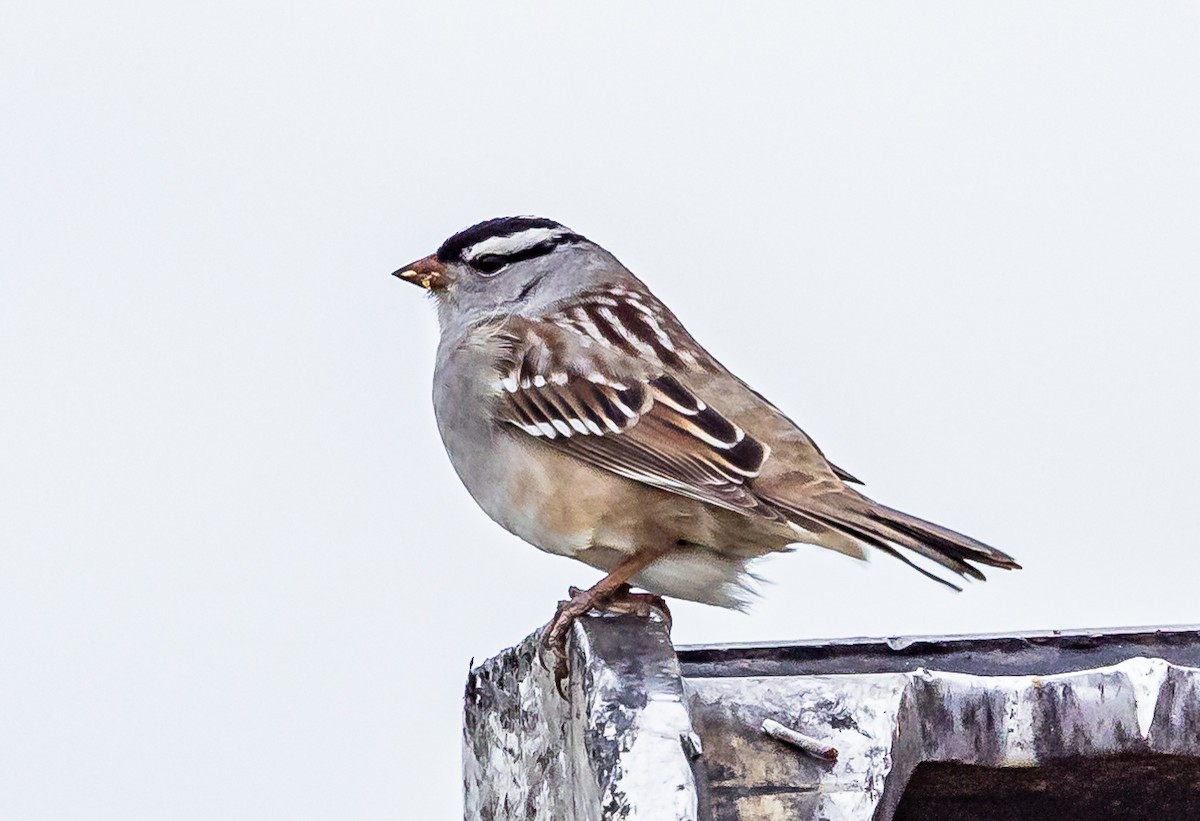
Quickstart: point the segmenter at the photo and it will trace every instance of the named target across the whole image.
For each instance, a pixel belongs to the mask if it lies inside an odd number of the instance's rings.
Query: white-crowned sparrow
[[[950,584],[901,555],[904,548],[965,577],[984,578],[974,564],[1017,569],[1011,557],[971,538],[878,504],[848,485],[861,482],[832,463],[794,422],[710,356],[657,298],[609,252],[551,219],[509,216],[479,223],[447,239],[435,253],[394,272],[400,278],[423,286],[436,298],[441,333],[434,376],[434,408],[442,439],[458,476],[484,511],[504,528],[543,550],[575,558],[608,574],[587,592],[573,589],[544,634],[548,646],[559,648],[571,620],[591,609],[647,601],[629,592],[629,582],[655,594],[735,608],[746,603],[747,562],[795,543],[811,543],[862,559],[868,545],[901,559],[928,576]]]

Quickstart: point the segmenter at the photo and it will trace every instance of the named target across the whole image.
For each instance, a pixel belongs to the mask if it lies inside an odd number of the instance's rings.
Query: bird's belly
[[[743,558],[779,549],[794,538],[780,538],[762,523],[592,467],[524,435],[519,429],[497,425],[481,407],[486,406],[488,385],[470,386],[455,396],[447,392],[453,383],[435,378],[435,400],[439,429],[454,468],[464,486],[487,515],[511,533],[545,551],[575,558],[605,570],[616,565],[623,557],[643,549],[655,549],[678,544],[702,545],[710,550]],[[478,390],[478,399],[463,400]]]
[[[599,533],[614,543],[605,546],[629,550],[628,540],[607,533],[605,522],[619,503],[625,480],[596,470],[548,450],[533,459],[527,449],[529,443],[522,448],[507,431],[498,430],[486,439],[487,446],[467,449],[455,446],[453,432],[443,431],[451,461],[468,491],[489,517],[513,534],[547,552],[568,556],[576,556],[593,546]]]
[[[539,460],[525,460],[502,479],[504,501],[490,515],[509,531],[544,550],[561,555],[575,556],[593,545],[598,529],[615,500],[612,490],[615,483],[585,466],[570,462],[556,454],[546,454],[551,458]]]

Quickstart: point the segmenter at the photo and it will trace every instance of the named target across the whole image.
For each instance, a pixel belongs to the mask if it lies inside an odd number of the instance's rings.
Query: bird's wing
[[[845,486],[856,479],[828,461],[813,441],[781,411],[718,364],[640,283],[630,282],[581,294],[540,319],[509,318],[500,328],[501,354],[497,361],[500,420],[564,453],[627,478],[737,512],[792,526],[799,538],[860,558],[866,544],[908,563],[929,577],[956,586],[910,561],[898,548],[911,550],[962,576],[982,578],[974,563],[1012,569],[1018,566],[1009,556],[969,537],[886,507]]]
[[[599,317],[589,323],[594,335],[559,316],[539,320],[507,319],[498,333],[501,353],[497,360],[498,420],[574,458],[635,481],[750,516],[762,517],[785,524],[785,516],[757,498],[747,486],[768,459],[771,449],[725,417],[670,373],[658,356],[635,356],[614,342],[630,323],[607,324]]]

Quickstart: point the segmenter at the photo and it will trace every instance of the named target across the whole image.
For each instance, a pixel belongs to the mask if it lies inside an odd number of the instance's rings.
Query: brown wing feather
[[[582,345],[579,333],[553,324],[510,321],[506,330],[505,354],[498,363],[500,394],[498,419],[574,457],[627,478],[734,511],[786,523],[787,518],[757,498],[747,487],[769,457],[770,449],[701,400],[673,376],[648,361],[616,356],[603,347]]]
[[[694,341],[675,317],[639,284],[628,282],[582,294],[558,313],[539,321],[510,317],[500,332],[504,351],[499,360],[499,419],[559,450],[603,470],[746,515],[795,526],[814,542],[861,558],[863,545],[870,545],[913,565],[897,548],[905,548],[965,577],[983,578],[974,563],[1012,569],[1018,566],[1008,555],[968,537],[876,503],[843,484],[860,480],[828,461],[813,441],[777,408],[722,367]],[[720,396],[721,413],[704,402],[707,395]],[[774,460],[767,440],[778,450]],[[923,568],[919,571],[948,584]],[[739,425],[752,427],[757,437]]]

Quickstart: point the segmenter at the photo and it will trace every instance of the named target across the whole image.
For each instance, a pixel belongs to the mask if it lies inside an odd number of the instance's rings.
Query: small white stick
[[[762,731],[771,736],[792,745],[809,754],[824,761],[836,761],[838,757],[838,749],[818,739],[800,733],[772,719],[765,719],[762,724]]]

